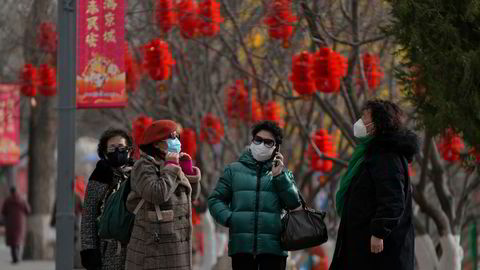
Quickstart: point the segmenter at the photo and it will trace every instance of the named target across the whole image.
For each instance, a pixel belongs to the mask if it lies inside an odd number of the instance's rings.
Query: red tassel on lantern
[[[175,62],[169,49],[168,45],[165,41],[158,39],[154,39],[144,47],[145,57],[145,68],[148,73],[152,79],[158,81],[165,80],[169,78],[171,74],[171,69]]]
[[[321,92],[327,93],[331,93],[339,91],[341,82],[340,81],[341,77],[345,76],[347,71],[347,65],[346,58],[334,51],[329,48],[324,47],[319,50],[314,56],[314,78],[317,90]]]
[[[188,154],[193,158],[191,159],[195,159],[197,151],[196,136],[196,134],[194,130],[189,128],[184,128],[186,129],[183,129],[180,135],[180,139],[182,147],[182,151]]]
[[[37,37],[37,42],[39,47],[46,52],[54,54],[57,50],[57,37],[56,26],[54,23],[48,22],[43,22],[38,26]]]
[[[212,37],[216,35],[220,30],[220,25],[224,20],[220,13],[220,4],[214,0],[206,0],[199,4],[199,8],[200,22],[199,26],[200,32],[203,36],[208,37]]]
[[[188,39],[193,38],[197,36],[199,32],[200,21],[198,17],[197,3],[192,0],[182,0],[178,5],[179,14],[178,17],[181,34],[184,38]]]
[[[137,84],[139,79],[139,64],[135,61],[133,56],[130,52],[129,49],[128,44],[125,44],[125,61],[126,77],[126,81],[127,91],[131,92],[135,92]]]
[[[270,101],[265,104],[263,112],[264,112],[264,119],[269,120],[275,122],[281,127],[283,128],[285,123],[283,117],[283,110],[281,106],[274,101]]]
[[[382,79],[384,74],[379,69],[379,57],[372,54],[367,53],[363,55],[363,68],[366,79],[368,83],[368,87],[371,89],[375,89],[380,83],[381,78]]]
[[[284,47],[288,47],[289,40],[293,33],[294,27],[293,25],[297,20],[296,16],[293,15],[291,11],[291,0],[273,0],[270,5],[270,11],[267,17],[264,22],[268,27],[268,32],[270,37],[275,39],[279,39],[284,41]]]
[[[337,156],[336,152],[336,148],[332,141],[332,136],[328,134],[327,130],[321,129],[313,133],[312,139],[315,144],[320,151],[327,157],[335,157]],[[324,172],[330,172],[333,167],[333,161],[329,160],[322,159],[316,152],[312,145],[310,144],[307,152],[310,157],[310,166],[312,170]]]
[[[444,159],[449,162],[455,162],[459,160],[461,151],[463,150],[465,146],[461,137],[456,134],[451,130],[448,130],[445,134],[440,140],[437,144],[438,149]]]
[[[298,94],[303,95],[309,95],[314,93],[316,89],[315,88],[315,82],[313,78],[313,55],[306,51],[300,53],[293,56],[292,73],[289,78],[292,82],[295,90]]]
[[[32,97],[36,96],[37,88],[36,90],[37,76],[37,71],[35,67],[31,64],[25,64],[21,74],[21,80],[22,82],[21,91],[23,95],[28,97]]]
[[[207,114],[203,119],[201,128],[200,139],[202,141],[206,141],[210,144],[216,144],[220,142],[224,135],[224,129],[223,125],[219,119],[215,116],[211,114]]]
[[[55,96],[57,92],[56,81],[56,70],[54,67],[50,67],[46,64],[42,64],[39,69],[39,79],[38,88],[40,93],[45,96]]]
[[[139,158],[140,154],[138,146],[143,143],[142,142],[144,133],[147,128],[152,124],[153,120],[152,118],[142,115],[133,120],[132,125],[132,137],[135,145],[134,156],[137,160]]]
[[[156,4],[155,17],[155,21],[157,25],[157,27],[163,31],[163,33],[168,33],[177,23],[177,13],[175,10],[175,3],[171,0],[157,0]]]

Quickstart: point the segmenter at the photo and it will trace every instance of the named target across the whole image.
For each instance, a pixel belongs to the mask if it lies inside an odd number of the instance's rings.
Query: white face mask
[[[260,162],[265,161],[271,158],[274,150],[275,149],[274,147],[270,148],[266,147],[263,142],[259,145],[257,145],[253,143],[251,143],[250,148],[252,154],[255,160],[260,161]]]
[[[353,127],[354,132],[354,136],[358,138],[362,138],[368,136],[367,128],[366,127],[362,119],[361,118],[356,122],[355,123]],[[373,123],[368,123],[371,124]]]

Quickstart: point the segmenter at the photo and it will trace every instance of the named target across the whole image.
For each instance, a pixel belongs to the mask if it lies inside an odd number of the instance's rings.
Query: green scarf
[[[363,138],[357,138],[357,145],[349,162],[347,171],[345,173],[342,177],[340,181],[340,186],[336,194],[336,207],[337,213],[341,216],[343,211],[345,196],[346,193],[352,180],[357,174],[364,160],[364,155],[367,149],[369,144],[373,138],[372,136],[368,136]]]

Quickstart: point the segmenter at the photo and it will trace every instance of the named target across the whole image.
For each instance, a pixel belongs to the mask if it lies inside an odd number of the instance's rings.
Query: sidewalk
[[[0,235],[0,269],[3,270],[55,270],[55,263],[52,261],[23,261],[15,265],[11,264],[10,249],[6,246],[4,237]]]

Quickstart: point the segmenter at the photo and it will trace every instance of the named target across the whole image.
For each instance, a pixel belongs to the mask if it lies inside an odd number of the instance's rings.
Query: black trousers
[[[11,251],[12,263],[16,263],[19,262],[20,252],[20,247],[18,246],[12,246],[10,247]]]
[[[251,254],[245,254],[236,254],[232,256],[232,269],[235,270],[286,270],[286,263],[287,257],[280,256],[269,254],[260,254],[255,257]]]

